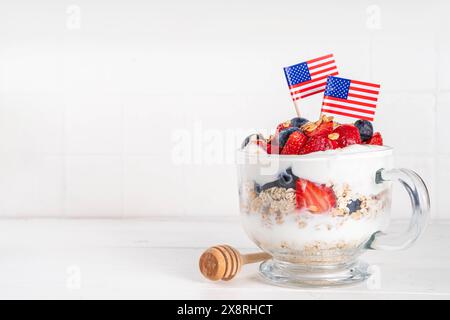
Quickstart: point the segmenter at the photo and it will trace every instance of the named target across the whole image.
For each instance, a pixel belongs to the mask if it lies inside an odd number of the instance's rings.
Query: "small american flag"
[[[324,91],[326,83],[327,77],[333,75],[338,75],[338,70],[332,53],[324,56],[284,68],[286,78],[293,100],[295,101]]]
[[[327,81],[322,107],[322,114],[327,114],[338,115],[351,118],[373,121],[378,98],[380,85],[366,82],[346,79],[338,77],[330,76]]]

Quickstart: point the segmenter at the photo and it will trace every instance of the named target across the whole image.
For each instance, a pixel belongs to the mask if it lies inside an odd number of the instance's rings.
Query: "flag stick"
[[[298,101],[300,100],[295,100],[294,103],[295,109],[297,116],[298,117],[302,116],[300,114],[300,109]]]

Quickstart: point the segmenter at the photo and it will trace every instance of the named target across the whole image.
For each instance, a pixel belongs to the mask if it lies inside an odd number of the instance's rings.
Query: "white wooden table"
[[[238,219],[168,218],[147,220],[0,220],[0,299],[26,298],[89,299],[101,298],[128,299],[323,299],[346,298],[350,299],[417,298],[450,299],[450,222],[435,222],[429,226],[425,235],[417,245],[407,251],[394,253],[382,252],[369,252],[364,256],[365,260],[375,265],[380,275],[379,282],[352,287],[331,289],[289,289],[272,286],[263,282],[257,274],[257,265],[246,266],[238,277],[232,281],[215,283],[204,280],[198,272],[198,258],[204,248],[215,244],[228,243],[248,252],[256,249],[240,227]]]

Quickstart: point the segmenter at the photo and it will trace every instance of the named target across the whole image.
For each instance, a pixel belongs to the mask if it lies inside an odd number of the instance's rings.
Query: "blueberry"
[[[278,137],[279,145],[280,149],[283,148],[287,141],[289,137],[292,133],[297,131],[301,131],[299,128],[295,127],[291,127],[279,133]]]
[[[289,188],[295,188],[295,184],[294,177],[285,172],[279,175],[278,182],[280,187],[288,189]]]
[[[259,184],[255,182],[254,185],[254,189],[256,193],[256,194],[260,194],[262,189],[260,184]]]
[[[262,186],[261,189],[262,191],[275,187],[279,187],[289,189],[289,188],[294,189],[296,188],[296,183],[298,179],[298,177],[293,174],[291,168],[289,168],[284,172],[280,173],[277,180],[275,181],[270,182]]]
[[[251,141],[264,140],[264,136],[262,134],[258,133],[254,134],[252,134],[246,137],[243,142],[241,146],[241,148],[243,148],[248,145],[249,142]]]
[[[287,170],[286,168],[286,172],[290,175],[293,176],[296,181],[298,178],[297,176],[293,174],[292,169],[290,166]]]
[[[264,184],[261,188],[261,191],[265,191],[266,190],[274,187],[278,187],[279,185],[278,180],[274,181]]]
[[[356,212],[357,211],[361,209],[361,201],[358,199],[354,200],[351,200],[347,205],[348,210],[349,208],[350,213]]]
[[[297,127],[299,128],[305,124],[309,122],[310,121],[306,119],[301,117],[297,117],[292,119],[291,120],[291,126],[293,127]]]
[[[354,125],[358,128],[360,134],[361,140],[362,141],[364,142],[369,140],[372,137],[373,133],[373,126],[371,122],[366,120],[357,120]]]

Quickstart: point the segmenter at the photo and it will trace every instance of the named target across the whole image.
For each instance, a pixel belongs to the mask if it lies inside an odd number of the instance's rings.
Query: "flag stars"
[[[305,82],[311,80],[311,77],[309,71],[308,66],[306,62],[304,62],[288,67],[284,68],[286,78],[290,86]]]
[[[324,96],[330,96],[338,98],[345,99],[347,98],[350,85],[350,80],[347,79],[330,76],[328,79],[326,88]]]

